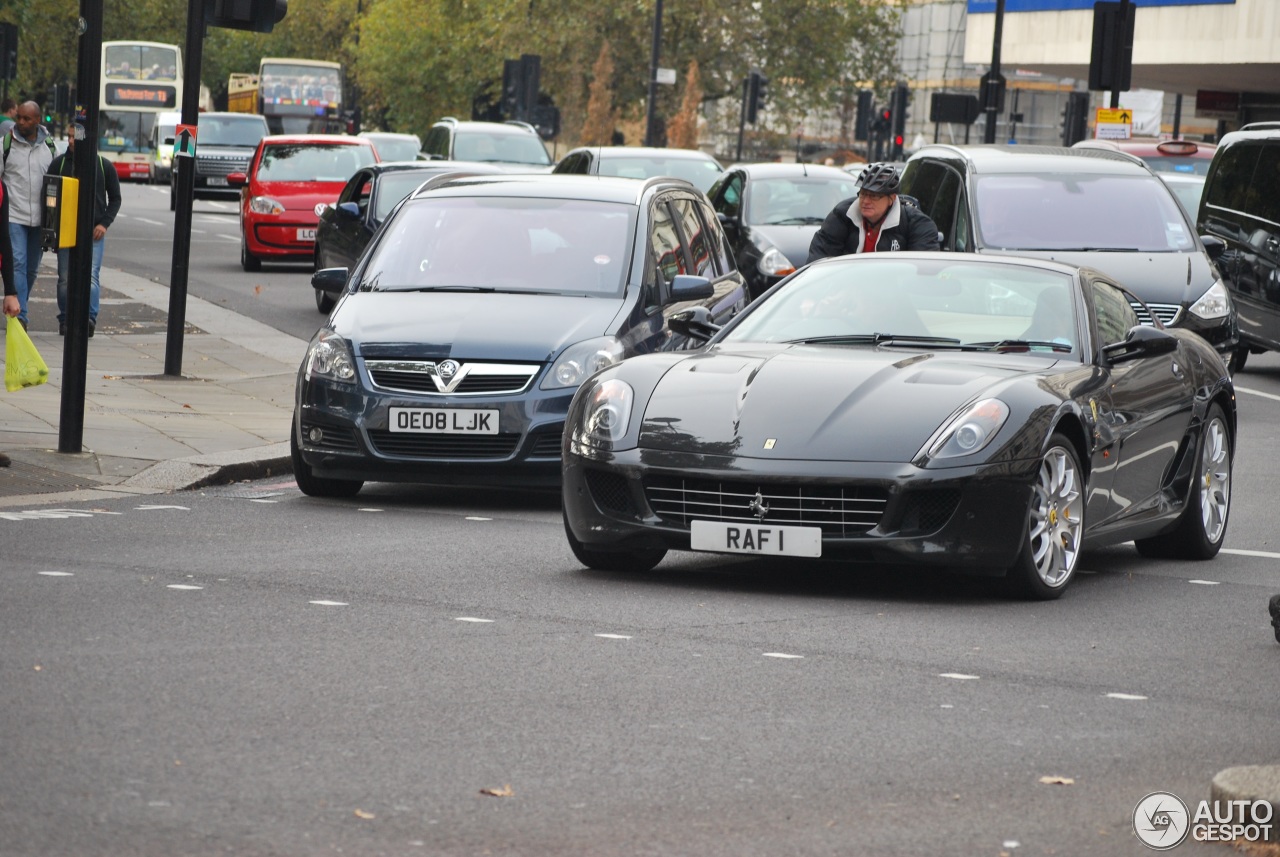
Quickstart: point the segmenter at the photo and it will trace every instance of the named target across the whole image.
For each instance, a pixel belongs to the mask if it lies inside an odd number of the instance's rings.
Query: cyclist
[[[857,179],[859,190],[857,197],[841,201],[835,206],[811,241],[807,262],[828,257],[859,253],[910,250],[939,250],[938,230],[933,221],[914,204],[908,204],[898,195],[899,180],[896,168],[886,163],[873,163],[864,168]]]

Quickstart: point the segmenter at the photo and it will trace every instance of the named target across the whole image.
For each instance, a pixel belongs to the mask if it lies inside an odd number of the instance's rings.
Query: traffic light
[[[267,33],[271,32],[275,24],[283,20],[287,13],[288,0],[205,0],[205,24],[211,26]]]
[[[905,125],[909,114],[907,108],[910,97],[910,92],[906,83],[899,82],[895,87],[892,103],[892,155],[894,160],[900,160],[902,156],[905,142]]]
[[[864,141],[868,139],[874,106],[873,105],[873,93],[869,90],[862,90],[858,92],[857,108],[854,129],[854,140]]]
[[[746,121],[751,124],[755,124],[759,113],[763,108],[766,99],[768,79],[757,69],[752,69],[749,74],[747,82],[746,109]]]
[[[878,113],[874,125],[874,131],[881,136],[887,134],[892,126],[892,111],[890,107],[881,107]]]
[[[1086,137],[1088,133],[1088,115],[1090,96],[1088,92],[1075,91],[1068,94],[1066,105],[1063,112],[1063,119],[1062,142],[1064,146],[1070,146]]]
[[[0,79],[13,80],[17,79],[18,28],[16,24],[5,22],[0,22]]]

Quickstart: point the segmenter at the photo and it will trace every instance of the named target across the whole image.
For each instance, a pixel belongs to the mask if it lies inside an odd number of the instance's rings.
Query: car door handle
[[[1180,380],[1184,380],[1184,372],[1179,363],[1176,361],[1171,361],[1170,368],[1173,375]]]

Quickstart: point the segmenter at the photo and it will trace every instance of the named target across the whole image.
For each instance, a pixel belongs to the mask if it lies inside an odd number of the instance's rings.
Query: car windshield
[[[874,344],[1004,352],[1079,353],[1073,276],[1065,273],[1023,266],[947,260],[859,259],[812,265],[752,309],[725,335],[725,342],[785,342],[845,345]]]
[[[383,226],[382,235],[362,275],[362,287],[377,290],[486,290],[618,297],[623,294],[635,230],[635,206],[575,199],[423,196],[404,206]]]
[[[712,186],[723,171],[722,167],[713,160],[696,158],[628,157],[601,158],[599,166],[599,175],[642,179],[663,176],[687,180],[705,192]]]
[[[746,222],[752,225],[819,225],[838,202],[855,196],[858,190],[853,175],[844,179],[792,177],[755,179],[748,187]]]
[[[264,150],[257,174],[258,181],[289,182],[345,182],[360,168],[375,162],[374,149],[370,146],[323,144],[281,143],[267,146]]]
[[[215,145],[253,148],[268,133],[265,121],[260,116],[226,117],[202,115],[197,118],[198,141],[201,146]]]
[[[1108,250],[1154,252],[1190,251],[1195,246],[1187,220],[1165,184],[1151,175],[1134,176],[1080,174],[1038,175],[986,175],[976,179],[976,203],[978,231],[985,248],[1007,250]]]
[[[381,161],[411,161],[416,159],[421,149],[420,143],[415,139],[392,137],[369,137],[374,146]]]
[[[540,139],[534,133],[500,133],[459,131],[456,136],[453,156],[455,160],[508,163],[516,163],[546,166],[551,164],[550,158]]]
[[[411,193],[418,187],[440,171],[431,169],[407,170],[386,172],[379,178],[377,196],[375,207],[375,218],[379,221],[384,220],[394,206]]]

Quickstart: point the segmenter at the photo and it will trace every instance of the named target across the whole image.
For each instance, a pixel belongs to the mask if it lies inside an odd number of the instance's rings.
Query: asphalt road
[[[0,514],[0,855],[726,855],[1147,855],[1131,830],[1134,805],[1152,791],[1170,791],[1194,806],[1223,767],[1277,762],[1276,694],[1280,657],[1266,614],[1267,597],[1280,590],[1273,506],[1279,466],[1280,355],[1262,355],[1237,377],[1241,421],[1228,545],[1213,563],[1146,561],[1128,545],[1087,553],[1073,589],[1053,604],[1007,601],[990,582],[914,571],[674,553],[647,575],[584,571],[565,546],[557,496],[372,484],[350,501],[316,501],[280,478],[201,491]],[[245,276],[224,239],[212,215],[193,255],[193,292],[278,326],[318,321],[302,271]],[[1176,854],[1235,854],[1225,846],[1186,842]],[[299,282],[304,298],[291,305],[285,282]],[[107,254],[131,239],[123,222]]]

